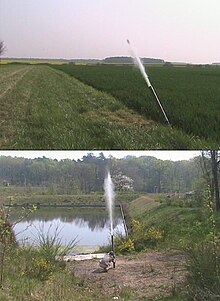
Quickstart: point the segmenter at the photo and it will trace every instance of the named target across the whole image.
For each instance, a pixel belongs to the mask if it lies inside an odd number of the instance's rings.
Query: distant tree
[[[134,180],[127,176],[122,174],[123,173],[120,173],[116,175],[113,178],[113,182],[115,186],[118,191],[132,191],[134,190],[133,185]]]
[[[215,199],[216,211],[218,213],[220,213],[220,203],[219,184],[219,172],[220,156],[220,152],[216,150],[212,150],[208,151],[203,151],[202,154],[202,166],[204,174],[211,191],[211,196],[214,201]]]
[[[170,62],[165,62],[163,66],[166,67],[173,67],[173,64]]]
[[[214,194],[216,206],[216,210],[219,214],[220,212],[220,203],[219,186],[219,179],[218,181],[219,172],[218,168],[220,161],[220,155],[218,151],[216,150],[212,150],[210,151],[211,161],[212,172],[213,180],[213,184]]]
[[[6,50],[5,45],[4,47],[4,42],[2,41],[0,41],[0,55],[1,57],[2,53],[3,55]]]

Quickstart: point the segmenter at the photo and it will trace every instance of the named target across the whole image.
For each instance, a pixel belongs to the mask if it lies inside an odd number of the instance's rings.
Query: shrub
[[[73,249],[77,243],[76,238],[69,242],[67,246],[63,246],[62,241],[60,237],[61,231],[59,228],[59,225],[56,225],[53,235],[51,235],[51,233],[52,223],[45,234],[44,228],[44,224],[41,228],[37,229],[37,236],[36,241],[39,246],[38,251],[41,256],[46,259],[50,261],[56,261],[57,256],[61,256],[61,257],[65,255]]]
[[[38,232],[37,242],[38,246],[33,254],[32,252],[32,257],[30,261],[30,267],[27,267],[26,272],[27,275],[33,278],[36,278],[42,281],[46,280],[57,270],[65,267],[65,263],[63,266],[62,262],[58,261],[58,257],[61,257],[67,254],[76,244],[76,239],[73,239],[66,247],[62,245],[62,241],[59,237],[60,232],[58,224],[53,235],[50,235],[51,225],[45,234],[43,227],[41,229],[37,230]]]
[[[220,243],[216,235],[217,231],[214,211],[213,209],[214,205],[209,187],[208,186],[207,193],[207,199],[206,203],[207,213],[207,218],[208,222],[205,228],[209,230],[206,236],[196,243],[192,241],[191,247],[188,248],[188,256],[189,260],[188,269],[189,273],[188,278],[189,285],[188,286],[188,296],[189,300],[201,301],[210,300],[208,301],[220,300]]]
[[[163,236],[163,234],[160,230],[153,227],[151,227],[147,232],[147,237],[149,241],[157,243],[155,242],[157,242],[161,240],[162,240]]]
[[[133,251],[139,251],[143,250],[148,247],[152,247],[156,246],[158,242],[162,240],[164,237],[164,232],[154,227],[151,227],[147,229],[145,229],[143,225],[140,221],[134,220],[131,221],[132,227],[132,232],[130,236],[125,239],[119,237],[117,241],[116,240],[117,249],[121,254],[129,253]]]
[[[214,251],[212,243],[202,243],[192,247],[188,251],[188,269],[189,273],[188,278],[188,283],[189,283],[187,287],[188,291],[188,300],[204,301],[209,300],[209,301],[220,300],[220,277],[219,273],[220,261],[220,247],[218,250],[217,257]]]
[[[52,275],[56,268],[56,267],[55,263],[48,260],[42,257],[38,257],[40,258],[33,258],[32,263],[31,276],[34,278],[36,278],[43,281],[48,279]]]
[[[155,247],[159,241],[160,241],[163,239],[163,235],[162,231],[153,227],[150,227],[150,228],[146,230],[135,235],[134,239],[135,249],[136,251],[140,251],[148,247]]]
[[[16,244],[16,239],[13,231],[12,226],[8,220],[7,213],[6,215],[4,211],[1,207],[0,210],[0,244],[12,244],[10,243]]]
[[[132,218],[131,225],[132,230],[135,234],[136,233],[140,232],[139,233],[144,231],[143,226],[143,225],[140,221],[133,219]]]
[[[158,242],[162,240],[164,236],[163,232],[160,230],[154,227],[152,227],[145,229],[144,225],[139,221],[133,219],[131,222],[132,231],[131,236],[133,240],[135,249],[136,251],[140,251],[148,247],[156,246]]]
[[[131,238],[127,238],[125,239],[120,241],[119,245],[118,246],[119,253],[120,251],[122,254],[129,253],[135,250],[134,243],[134,242]]]

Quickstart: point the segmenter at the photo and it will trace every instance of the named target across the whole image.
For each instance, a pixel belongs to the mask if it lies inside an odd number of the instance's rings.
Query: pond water
[[[41,208],[34,212],[13,227],[17,239],[20,245],[39,245],[39,235],[54,237],[55,234],[63,245],[67,245],[75,239],[77,242],[77,248],[83,250],[93,250],[100,246],[106,245],[110,243],[110,222],[107,211],[103,208]],[[116,208],[114,214],[114,236],[118,234],[125,235],[125,232],[123,222],[119,208]],[[15,211],[11,215],[11,221],[12,223],[19,219],[19,215],[18,211],[12,210]]]

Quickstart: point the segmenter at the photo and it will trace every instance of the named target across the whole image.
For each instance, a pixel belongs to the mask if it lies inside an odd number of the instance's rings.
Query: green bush
[[[33,258],[32,262],[32,266],[30,276],[33,276],[31,277],[36,278],[42,281],[47,280],[51,275],[52,277],[53,271],[54,273],[56,269],[56,265],[55,262],[50,261],[42,257],[38,257],[40,258]]]
[[[150,247],[154,247],[163,239],[163,235],[162,231],[156,228],[152,227],[151,227],[141,232],[134,234],[133,233],[133,237],[135,248],[136,251],[140,251],[146,248]]]
[[[187,291],[188,299],[198,301],[212,301],[220,300],[220,277],[219,273],[220,263],[220,249],[218,246],[217,255],[212,242],[207,243],[202,242],[192,247],[188,251],[188,266],[187,266],[189,273],[187,278],[188,282]]]
[[[117,247],[118,251],[123,254],[129,253],[135,250],[134,242],[131,238],[127,238],[122,240],[121,240]]]
[[[143,224],[138,220],[133,219],[131,222],[131,228],[132,230],[129,236],[125,239],[119,237],[116,241],[117,246],[117,250],[121,253],[128,253],[134,251],[140,251],[145,249],[149,247],[155,247],[164,237],[164,232],[157,228],[152,226],[152,227],[145,228]]]

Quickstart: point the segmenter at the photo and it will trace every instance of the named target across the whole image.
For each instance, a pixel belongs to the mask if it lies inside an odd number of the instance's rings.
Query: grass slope
[[[141,196],[130,203],[129,208],[130,212],[132,212],[132,215],[137,217],[139,215],[143,215],[143,213],[152,209],[156,207],[160,206],[160,203],[155,201],[154,199],[148,196]],[[141,207],[141,211],[140,213],[140,209]]]
[[[177,249],[193,242],[201,241],[209,233],[211,225],[209,219],[209,213],[206,208],[200,207],[187,207],[186,203],[184,207],[181,199],[178,206],[178,201],[172,204],[162,204],[156,200],[152,199],[147,196],[139,198],[131,202],[129,206],[129,211],[132,218],[140,220],[146,229],[152,227],[159,229],[164,232],[164,240],[160,247],[171,248]],[[217,233],[220,233],[220,220],[219,216],[216,216]]]
[[[1,121],[2,129],[0,137],[0,149],[148,149],[187,149],[214,148],[215,145],[185,134],[181,131],[163,126],[159,126],[152,121],[147,120],[128,108],[118,100],[108,94],[96,90],[71,77],[64,73],[46,66],[36,65],[31,66],[25,65],[3,65],[0,71],[0,89]]]

